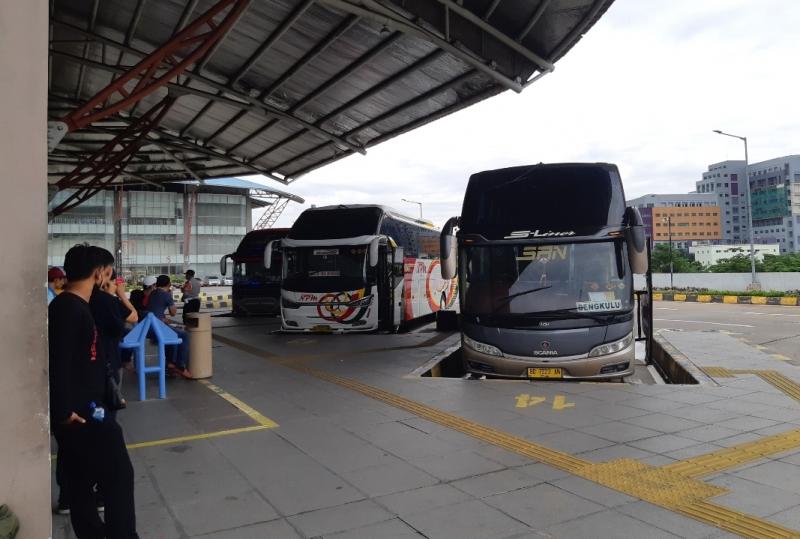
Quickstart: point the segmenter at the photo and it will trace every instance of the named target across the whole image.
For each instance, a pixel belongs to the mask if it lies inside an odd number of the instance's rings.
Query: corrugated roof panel
[[[287,173],[291,177],[386,140],[509,88],[520,90],[525,81],[567,52],[605,11],[613,0],[551,0],[542,11],[540,0],[469,0],[444,6],[449,0],[253,0],[224,38],[211,47],[200,70],[196,64],[168,86],[171,93],[181,96],[148,139],[159,143],[143,145],[125,169],[126,174],[156,182],[191,177],[177,159],[184,159],[198,176]],[[201,0],[190,13],[191,0],[107,0],[99,1],[96,19],[92,19],[94,0],[54,0],[51,78],[51,119],[59,119],[72,107],[89,100],[119,75],[119,70],[131,67],[171,38],[181,24],[196,20],[219,0]],[[70,170],[70,163],[87,156],[167,95],[168,88],[162,87],[132,106],[83,130],[92,137],[71,132],[51,159],[49,179],[56,182]],[[287,29],[264,50],[264,45],[284,25]],[[179,61],[185,51],[175,54]]]

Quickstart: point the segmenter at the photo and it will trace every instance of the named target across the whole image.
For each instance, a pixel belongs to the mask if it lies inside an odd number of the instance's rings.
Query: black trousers
[[[125,444],[121,428],[112,418],[100,423],[89,420],[86,424],[75,424],[57,427],[54,433],[59,447],[58,456],[64,483],[68,486],[65,500],[69,505],[73,529],[78,539],[138,539],[135,520],[133,469]],[[96,483],[103,494],[105,503],[105,524],[100,520],[92,488]]]
[[[186,325],[187,317],[186,315],[190,313],[196,313],[200,311],[200,306],[201,306],[199,298],[194,298],[184,302],[183,311],[183,319],[184,325]]]

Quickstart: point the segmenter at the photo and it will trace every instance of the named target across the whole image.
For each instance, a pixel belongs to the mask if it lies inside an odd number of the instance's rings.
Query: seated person
[[[48,280],[47,297],[48,305],[59,294],[60,294],[66,282],[66,275],[62,269],[58,267],[53,267],[48,270]]]
[[[152,313],[163,322],[171,326],[173,330],[182,340],[182,343],[178,346],[176,363],[168,363],[168,373],[172,375],[179,375],[188,379],[193,377],[188,369],[189,351],[189,337],[188,333],[174,326],[175,322],[166,316],[165,312],[168,312],[170,316],[175,316],[177,311],[171,290],[172,289],[169,276],[165,275],[160,275],[157,279],[153,290],[146,298],[146,307],[147,311]]]

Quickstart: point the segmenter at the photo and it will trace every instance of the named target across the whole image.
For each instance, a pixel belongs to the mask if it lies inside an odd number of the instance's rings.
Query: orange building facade
[[[652,207],[652,240],[657,243],[670,241],[670,227],[672,242],[685,243],[691,241],[718,241],[722,239],[720,208],[715,206],[682,207]]]

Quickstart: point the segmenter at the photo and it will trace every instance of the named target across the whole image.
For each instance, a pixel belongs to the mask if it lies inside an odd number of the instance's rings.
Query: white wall
[[[2,242],[3,263],[0,267],[0,297],[4,298],[0,312],[0,459],[0,504],[7,504],[20,517],[21,529],[17,539],[43,539],[51,536],[50,465],[50,442],[48,418],[48,376],[46,318],[47,224],[47,150],[46,145],[48,54],[48,1],[4,0],[0,2],[0,115],[0,157],[3,195],[0,199],[0,230],[4,231]]]
[[[751,282],[751,273],[674,273],[674,287],[679,289],[692,288],[702,288],[713,290],[746,291]],[[773,272],[771,273],[757,273],[757,277],[763,290],[779,291],[800,290],[800,273],[794,272]],[[670,273],[665,274],[653,274],[653,286],[657,288],[670,288]],[[643,290],[645,281],[643,276],[635,275],[635,287]]]

